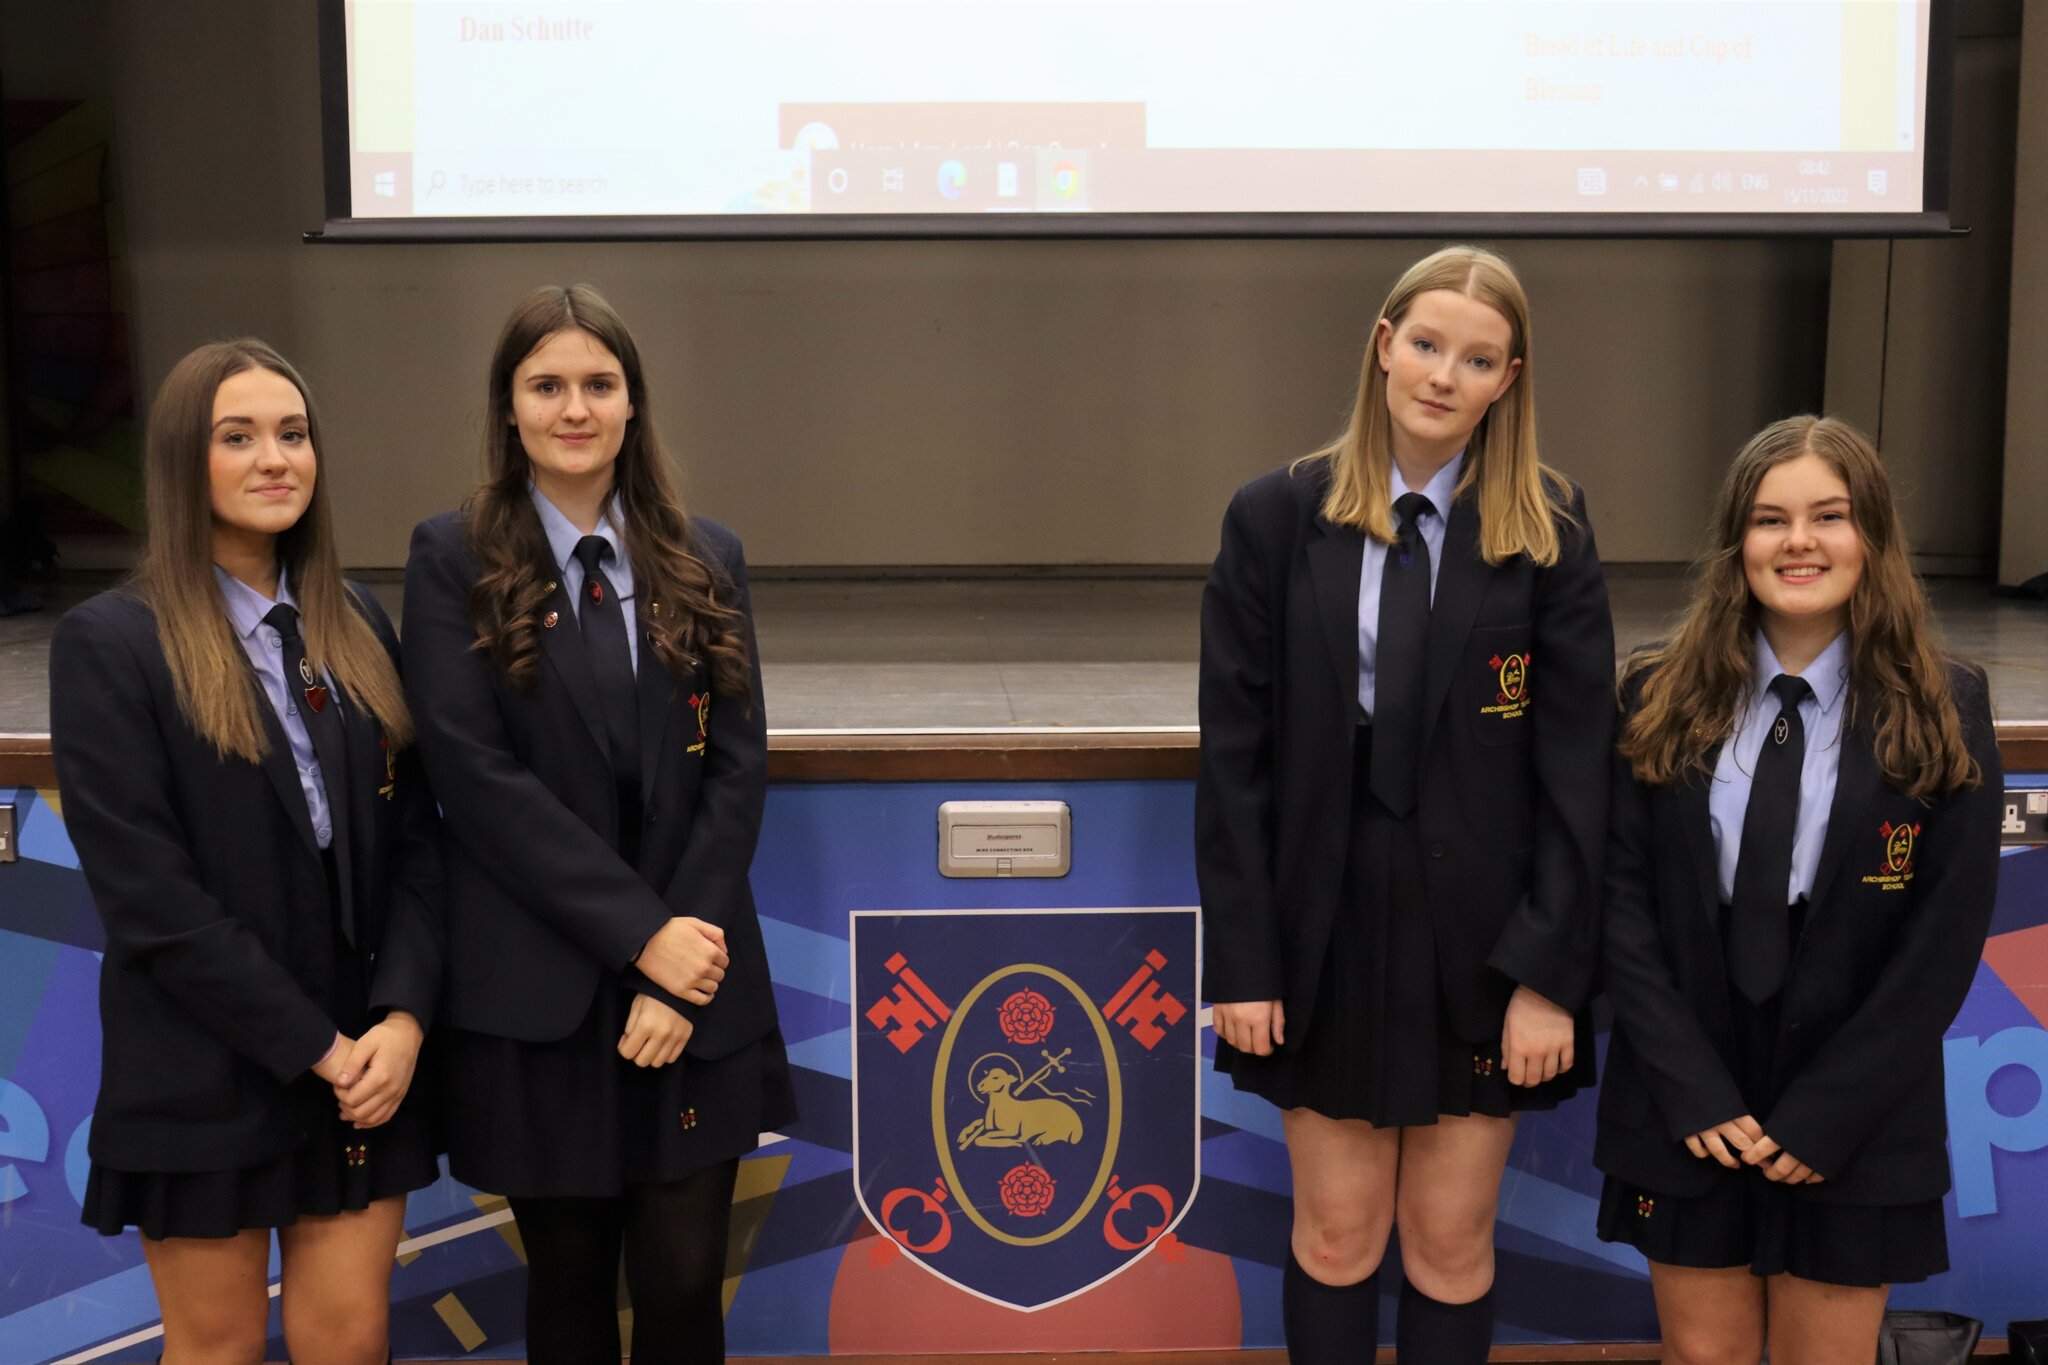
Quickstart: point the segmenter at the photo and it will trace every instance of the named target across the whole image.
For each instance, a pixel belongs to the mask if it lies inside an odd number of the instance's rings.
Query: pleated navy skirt
[[[1590,1026],[1580,1018],[1573,1069],[1536,1087],[1511,1085],[1500,1053],[1498,1025],[1485,1043],[1459,1038],[1441,1005],[1435,937],[1424,877],[1424,855],[1416,816],[1397,817],[1370,791],[1371,729],[1362,725],[1355,734],[1350,803],[1353,818],[1346,855],[1343,889],[1324,959],[1312,1017],[1300,1033],[1288,1027],[1286,1044],[1263,1059],[1217,1043],[1216,1066],[1239,1090],[1259,1095],[1283,1109],[1306,1108],[1331,1118],[1365,1120],[1377,1127],[1430,1126],[1442,1115],[1508,1117],[1520,1111],[1551,1109],[1594,1081],[1595,1065]]]
[[[447,1136],[451,1174],[475,1188],[512,1197],[614,1197],[633,1185],[669,1183],[756,1149],[759,1135],[795,1122],[797,1104],[780,1030],[723,1057],[707,1062],[687,1054],[663,1068],[639,1068],[616,1052],[634,993],[621,977],[607,972],[578,1028],[564,1039],[538,1044],[449,1028],[443,1033]]]
[[[1938,1199],[1903,1205],[1869,1206],[1817,1202],[1801,1198],[1797,1188],[1769,1181],[1757,1167],[1725,1172],[1709,1194],[1682,1199],[1607,1177],[1604,1182],[1596,1230],[1602,1239],[1634,1246],[1653,1262],[1696,1268],[1748,1267],[1755,1276],[1791,1275],[1822,1283],[1861,1287],[1918,1282],[1949,1269],[1943,1203]],[[1756,1005],[1731,986],[1737,1086],[1753,1115],[1769,1114],[1788,1079],[1777,1075],[1774,1060],[1781,996]],[[1786,931],[1796,945],[1808,905],[1802,900],[1787,908]],[[1733,915],[1725,905],[1721,915],[1724,940]]]
[[[379,1200],[423,1188],[438,1179],[438,1135],[433,1126],[431,1049],[422,1052],[410,1091],[392,1119],[378,1128],[360,1131],[341,1119],[331,1086],[309,1072],[290,1082],[292,1109],[299,1114],[308,1134],[296,1148],[272,1160],[240,1169],[198,1173],[132,1171],[91,1163],[80,1221],[107,1236],[134,1227],[153,1241],[172,1237],[227,1238],[246,1230],[283,1228],[303,1217],[358,1211]],[[331,852],[325,855],[334,969],[327,1006],[339,1029],[358,1037],[367,1022],[368,981],[358,957],[341,933],[337,876]]]

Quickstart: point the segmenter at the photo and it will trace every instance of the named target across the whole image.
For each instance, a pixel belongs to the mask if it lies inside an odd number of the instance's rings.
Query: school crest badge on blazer
[[[1492,672],[1496,687],[1493,704],[1481,707],[1481,714],[1506,720],[1519,718],[1524,714],[1530,699],[1529,688],[1530,652],[1523,651],[1502,655],[1497,654],[1488,659],[1487,666]]]
[[[1862,877],[1863,884],[1879,885],[1884,890],[1901,890],[1914,876],[1913,863],[1916,841],[1921,829],[1919,824],[1893,824],[1887,820],[1880,827],[1882,850],[1880,869],[1877,873]]]
[[[936,1275],[979,1297],[1027,1312],[1063,1301],[1111,1278],[1156,1248],[1170,1257],[1181,1251],[1172,1232],[1192,1203],[1199,1178],[1200,1055],[1195,1008],[1199,939],[1195,909],[859,912],[852,917],[854,1034],[854,1175],[857,1200],[885,1239],[877,1254],[908,1255]]]

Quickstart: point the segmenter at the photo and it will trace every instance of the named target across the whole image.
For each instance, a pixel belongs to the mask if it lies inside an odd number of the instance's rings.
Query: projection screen
[[[1905,235],[1947,230],[1946,153],[1954,24],[1951,0],[618,0],[321,0],[329,239],[1064,235],[1753,234]]]

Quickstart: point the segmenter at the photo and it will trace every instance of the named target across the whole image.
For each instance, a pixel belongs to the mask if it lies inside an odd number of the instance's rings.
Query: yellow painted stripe
[[[792,1158],[785,1156],[751,1159],[740,1162],[733,1199],[737,1203],[778,1190],[786,1177]]]
[[[451,1292],[434,1303],[434,1310],[462,1346],[465,1352],[474,1352],[487,1338],[475,1319],[461,1303],[455,1294]]]

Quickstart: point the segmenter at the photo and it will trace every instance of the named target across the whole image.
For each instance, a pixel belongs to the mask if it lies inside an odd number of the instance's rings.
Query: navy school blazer
[[[566,1038],[580,1023],[608,972],[693,1019],[688,1055],[721,1057],[766,1035],[777,1024],[765,951],[748,877],[764,809],[766,766],[765,713],[740,540],[716,521],[692,517],[689,542],[744,617],[752,671],[749,703],[713,696],[708,668],[678,682],[647,643],[645,603],[636,611],[643,821],[637,867],[621,858],[617,793],[597,687],[581,643],[573,604],[559,582],[543,608],[542,659],[530,690],[515,689],[476,644],[467,595],[479,575],[458,511],[420,522],[413,534],[406,576],[404,639],[409,691],[427,770],[443,802],[448,912],[447,1021],[467,1030],[535,1043]],[[725,929],[730,965],[711,1006],[697,1007],[666,993],[628,964],[671,916],[696,916]]]
[[[334,1101],[325,1086],[291,1085],[325,1056],[341,1023],[327,1014],[335,951],[322,862],[285,732],[268,702],[259,702],[270,748],[261,765],[218,754],[181,714],[151,608],[130,589],[99,593],[66,614],[56,629],[50,659],[52,738],[65,821],[107,935],[101,974],[102,1078],[89,1146],[93,1160],[121,1170],[183,1172],[235,1169],[260,1164],[293,1149]],[[392,755],[379,728],[343,696],[346,773],[324,772],[333,818],[332,849],[370,986],[371,1017],[404,1008],[432,1027],[442,967],[439,858],[433,801],[413,751]],[[365,588],[350,584],[356,606],[397,662],[397,641],[387,616]],[[396,1139],[429,1108],[411,1096],[381,1133]]]
[[[1979,786],[1922,803],[1897,791],[1880,773],[1868,732],[1845,729],[1837,784],[1806,918],[1782,987],[1777,1055],[1787,1082],[1771,1112],[1752,1115],[1771,1138],[1826,1179],[1788,1188],[1800,1199],[1863,1205],[1903,1204],[1939,1198],[1949,1188],[1942,1041],[1974,978],[1995,905],[2002,777],[1985,677],[1956,664],[1951,677],[1967,744],[1983,775]],[[1708,810],[1709,770],[1672,787],[1647,787],[1617,754],[1603,936],[1606,988],[1616,1015],[1598,1113],[1595,1165],[1629,1184],[1682,1197],[1705,1195],[1720,1181],[1748,1175],[1690,1155],[1683,1138],[1750,1112],[1733,1080],[1731,997],[1721,945],[1717,860]],[[1632,683],[1624,714],[1639,706],[1640,684]]]
[[[1497,1044],[1508,996],[1522,983],[1573,1013],[1585,1005],[1595,978],[1612,725],[1613,635],[1607,595],[1581,493],[1557,510],[1562,557],[1546,569],[1521,556],[1490,566],[1481,558],[1476,496],[1459,496],[1450,510],[1429,625],[1417,819],[1444,1006],[1460,1037],[1478,1046]],[[1213,1001],[1283,1000],[1290,1037],[1304,1037],[1341,892],[1351,820],[1353,734],[1359,721],[1358,603],[1365,535],[1321,516],[1328,466],[1319,462],[1275,471],[1241,488],[1231,502],[1203,600],[1200,687],[1201,749],[1196,801],[1196,857],[1205,932],[1205,995]]]

